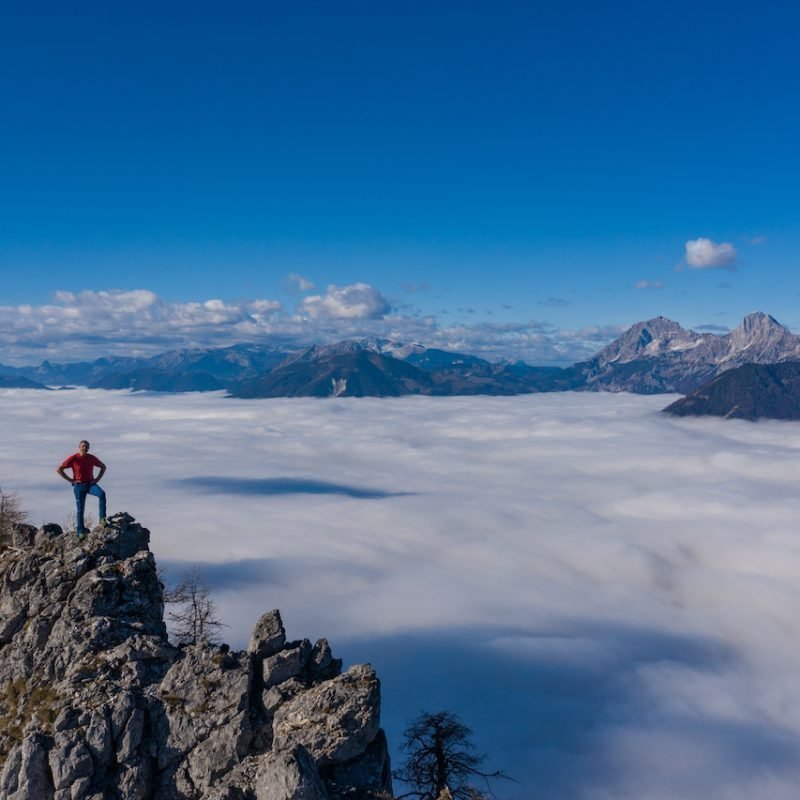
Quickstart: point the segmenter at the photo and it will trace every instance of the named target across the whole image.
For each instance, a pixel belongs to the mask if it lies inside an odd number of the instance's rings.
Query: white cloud
[[[546,322],[530,319],[502,324],[473,318],[445,325],[434,316],[421,316],[415,309],[391,308],[386,298],[375,287],[360,283],[347,286],[330,286],[326,294],[306,297],[292,314],[276,300],[259,298],[232,302],[217,298],[188,302],[168,302],[150,290],[121,291],[115,290],[55,293],[53,304],[0,306],[0,344],[3,364],[33,364],[45,359],[58,362],[85,360],[114,355],[149,355],[180,347],[225,346],[240,342],[268,343],[288,349],[349,338],[375,336],[452,350],[467,351],[491,360],[506,358],[521,359],[533,364],[567,364],[588,358],[622,330],[619,326],[598,326],[581,330],[561,330]]]
[[[634,284],[634,288],[639,289],[659,289],[663,288],[664,284],[658,280],[654,281],[644,280],[640,280]]]
[[[193,302],[167,302],[148,290],[56,292],[53,303],[41,306],[0,306],[0,344],[3,348],[4,361],[29,362],[33,355],[66,361],[116,354],[148,354],[179,346],[229,344],[269,333],[272,329],[275,316],[283,307],[278,301],[265,299],[230,302],[215,299]]]
[[[305,278],[297,273],[290,273],[286,279],[286,284],[291,288],[303,292],[313,289],[316,285],[310,280]]]
[[[800,783],[800,649],[800,557],[795,526],[800,510],[800,424],[672,419],[657,413],[672,397],[566,393],[504,398],[433,398],[237,401],[216,394],[155,396],[99,391],[43,392],[1,391],[0,437],[14,443],[14,483],[36,523],[64,518],[71,509],[70,494],[52,470],[84,436],[110,468],[104,481],[112,510],[127,509],[152,530],[152,548],[161,562],[206,562],[232,645],[241,647],[262,610],[280,607],[290,636],[329,637],[336,655],[357,652],[374,663],[383,681],[383,715],[393,745],[408,718],[424,707],[451,707],[474,725],[478,747],[495,764],[543,796],[631,800],[789,799]],[[511,783],[497,787],[500,798],[527,796]]]
[[[707,238],[701,237],[694,240],[690,240],[685,243],[685,262],[691,269],[710,269],[723,268],[732,269],[736,258],[736,251],[732,243],[717,243]]]
[[[364,283],[357,283],[345,286],[328,285],[327,294],[310,296],[303,299],[297,309],[299,314],[315,319],[376,319],[382,317],[390,311],[390,304],[376,288]]]
[[[148,290],[121,291],[113,290],[111,291],[84,291],[76,294],[68,291],[55,291],[55,299],[64,307],[76,310],[83,309],[90,313],[95,313],[99,311],[107,311],[113,314],[122,315],[133,313],[142,313],[161,305],[158,295]]]

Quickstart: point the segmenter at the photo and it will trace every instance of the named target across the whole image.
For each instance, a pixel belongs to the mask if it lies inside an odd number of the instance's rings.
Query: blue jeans
[[[84,483],[75,483],[73,487],[76,503],[76,527],[78,532],[84,531],[84,514],[85,504],[87,493],[99,498],[99,514],[100,518],[106,517],[106,496],[104,490],[96,484]]]

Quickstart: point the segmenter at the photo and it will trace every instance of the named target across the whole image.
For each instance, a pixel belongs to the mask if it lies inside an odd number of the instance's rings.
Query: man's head
[[[84,455],[89,451],[90,447],[90,443],[86,440],[82,440],[79,444],[79,454]]]

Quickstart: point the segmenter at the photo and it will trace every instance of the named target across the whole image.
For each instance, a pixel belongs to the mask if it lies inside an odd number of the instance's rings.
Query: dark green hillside
[[[668,413],[680,416],[710,415],[733,419],[757,420],[763,418],[789,420],[800,420],[800,362],[784,362],[777,364],[747,364],[725,372],[702,386],[692,393],[664,409]]]

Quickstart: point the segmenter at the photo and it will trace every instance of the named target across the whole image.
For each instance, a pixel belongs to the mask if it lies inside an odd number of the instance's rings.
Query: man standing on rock
[[[84,519],[85,500],[88,493],[99,498],[99,524],[106,525],[106,496],[104,491],[98,484],[106,470],[105,464],[93,455],[89,454],[90,443],[83,439],[79,444],[79,451],[66,459],[56,470],[59,475],[72,484],[76,502],[76,532],[79,539],[83,539],[89,531],[85,528]],[[65,473],[66,469],[72,469],[72,478]],[[94,467],[99,467],[98,476],[94,476]]]

